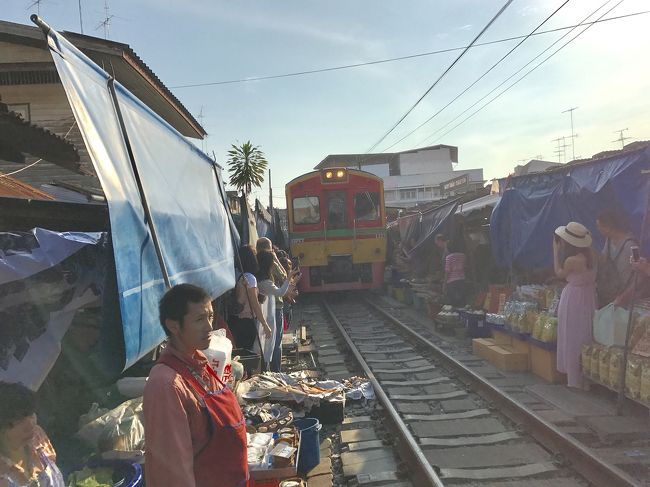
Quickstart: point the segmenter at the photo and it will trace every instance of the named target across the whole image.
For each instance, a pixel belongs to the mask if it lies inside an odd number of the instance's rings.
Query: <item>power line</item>
[[[217,81],[178,85],[168,87],[171,89],[179,89],[234,84],[302,76],[368,66],[424,57],[458,51],[465,49],[469,46],[460,46],[446,49],[431,51],[409,55],[372,61],[308,70],[294,72],[275,75],[269,75]],[[566,26],[537,32],[532,35],[537,36],[557,32],[574,28],[583,25],[606,22],[650,13],[650,10],[646,10],[599,20],[587,23]],[[517,40],[527,37],[526,35],[516,36],[478,43],[475,43],[471,48],[480,47]]]
[[[567,36],[578,27],[584,25],[586,28],[564,44],[529,71],[470,115],[447,131],[438,138],[439,140],[463,124],[493,102],[517,84],[542,65],[574,40],[594,25],[602,18],[623,2],[625,0],[621,0],[604,14],[595,22],[585,23],[586,19],[592,16],[612,0],[608,0],[586,17],[582,22],[558,39],[514,73],[507,78],[493,89],[471,105],[453,119],[431,134],[421,141],[420,144],[429,139],[444,129],[481,102],[522,71]]]
[[[466,93],[486,76],[502,62],[536,32],[566,5],[571,0],[565,0],[559,7],[548,16],[534,29],[504,55],[478,78],[457,95],[450,101],[436,112],[430,117],[391,145],[384,149],[382,152],[385,152],[398,144],[413,134],[436,117]]]
[[[491,26],[501,15],[507,8],[511,4],[513,0],[507,0],[506,2],[496,14],[471,42],[445,70],[438,78],[424,93],[386,133],[365,152],[368,153],[374,149],[408,116],[431,91],[461,59],[469,50],[472,46]]]

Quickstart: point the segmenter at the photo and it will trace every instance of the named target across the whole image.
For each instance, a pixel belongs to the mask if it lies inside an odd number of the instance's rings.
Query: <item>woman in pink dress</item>
[[[554,265],[556,276],[567,280],[567,284],[562,292],[558,309],[557,368],[559,372],[566,373],[568,386],[580,388],[584,386],[580,363],[582,345],[591,343],[593,318],[596,307],[596,296],[595,283],[596,279],[595,256],[591,247],[592,239],[589,231],[581,223],[571,222],[565,226],[558,227],[555,231],[554,246]]]

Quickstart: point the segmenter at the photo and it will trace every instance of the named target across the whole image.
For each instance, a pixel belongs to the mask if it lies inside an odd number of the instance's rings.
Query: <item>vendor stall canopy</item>
[[[629,217],[635,237],[640,238],[641,225],[647,208],[650,186],[650,144],[637,150],[621,153],[606,158],[568,165],[547,172],[501,180],[498,185],[505,189],[499,202],[492,213],[490,230],[493,251],[497,264],[503,267],[515,265],[531,267],[552,267],[552,239],[555,228],[575,220],[589,228],[594,238],[594,247],[597,251],[603,248],[605,238],[597,232],[596,218],[605,209],[622,211]],[[650,240],[646,235],[643,239],[643,251],[646,256],[650,255]]]
[[[60,35],[37,17],[31,17],[47,35],[47,41],[62,83],[108,202],[125,348],[125,368],[130,366],[164,340],[164,333],[158,319],[158,302],[166,287],[166,279],[171,285],[187,281],[205,288],[215,298],[234,286],[233,245],[229,218],[216,165],[177,131]]]

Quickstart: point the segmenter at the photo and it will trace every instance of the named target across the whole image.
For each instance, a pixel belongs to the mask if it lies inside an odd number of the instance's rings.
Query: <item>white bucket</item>
[[[231,365],[232,343],[226,336],[225,329],[219,329],[211,333],[210,345],[207,349],[203,351],[213,369],[217,374],[221,381],[225,383],[230,379],[231,373]]]

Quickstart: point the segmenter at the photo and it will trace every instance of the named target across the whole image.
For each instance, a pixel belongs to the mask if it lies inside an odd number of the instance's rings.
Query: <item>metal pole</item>
[[[132,149],[117,97],[114,85],[114,78],[109,78],[107,85],[111,95],[118,119],[120,127],[134,175],[145,215],[145,221],[148,225],[165,284],[167,288],[171,288],[171,284],[158,237],[155,226],[139,172]]]
[[[82,13],[82,9],[81,0],[78,1],[79,16],[80,24],[80,29],[82,35],[83,33],[83,24]]]

